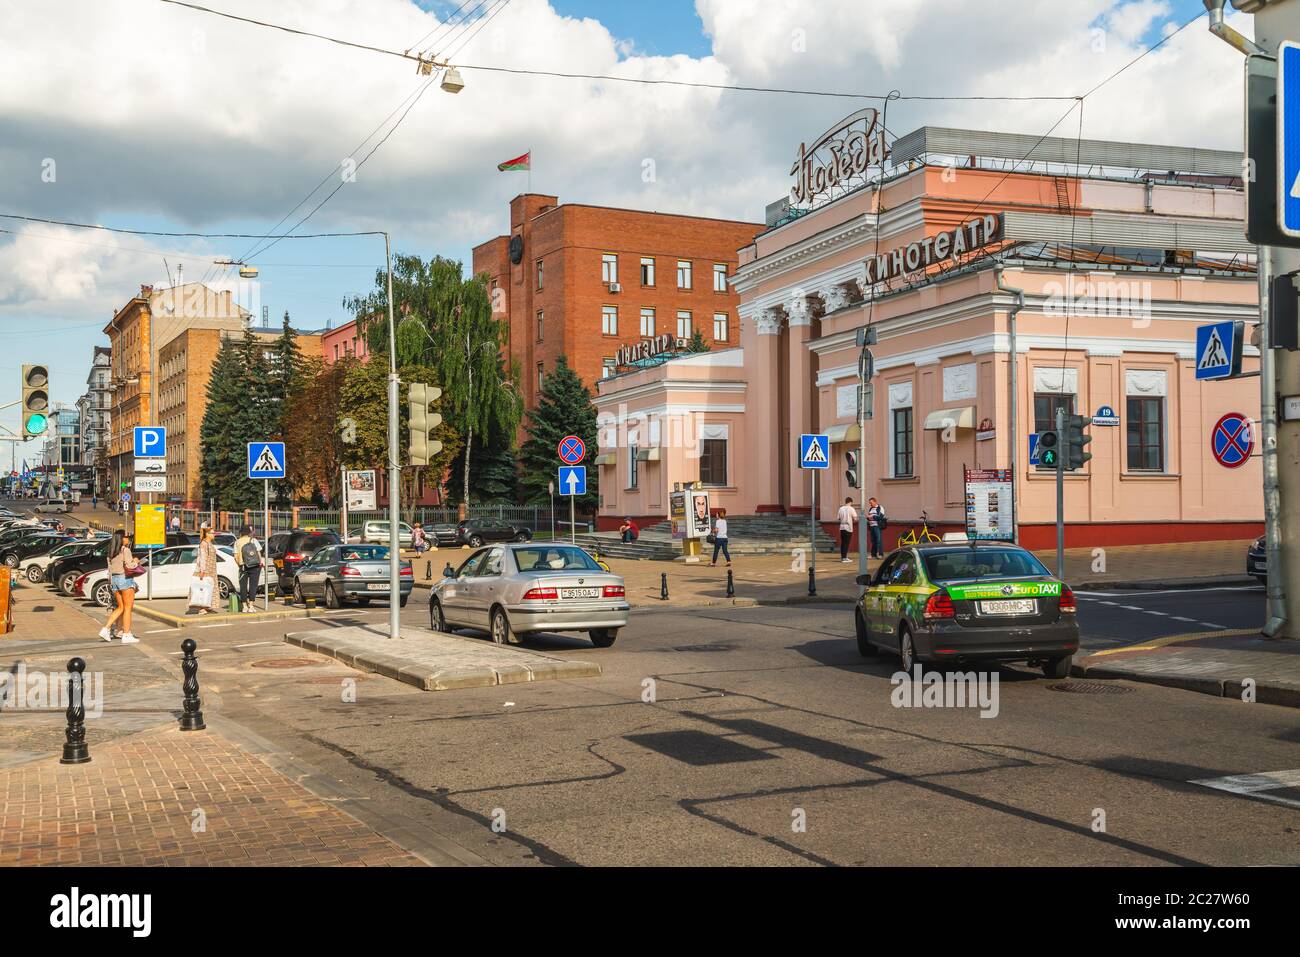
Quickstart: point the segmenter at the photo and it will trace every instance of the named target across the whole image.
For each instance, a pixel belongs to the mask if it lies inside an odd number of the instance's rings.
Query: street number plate
[[[367,583],[367,590],[372,591],[387,591],[391,588],[388,583]]]
[[[597,598],[601,597],[601,589],[597,588],[564,588],[560,590],[562,598],[584,599]]]
[[[1036,611],[1036,599],[1018,599],[1012,600],[982,601],[978,603],[981,615],[1033,615]]]

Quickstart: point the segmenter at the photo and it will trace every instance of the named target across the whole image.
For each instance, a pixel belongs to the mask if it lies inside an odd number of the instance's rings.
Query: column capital
[[[756,316],[756,328],[758,335],[763,336],[780,334],[781,314],[777,308],[767,308],[759,311]]]

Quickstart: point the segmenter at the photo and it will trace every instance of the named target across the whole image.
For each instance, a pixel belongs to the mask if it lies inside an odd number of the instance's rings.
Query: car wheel
[[[904,624],[900,629],[899,648],[901,670],[909,674],[913,671],[914,666],[918,664],[913,638],[909,628]]]
[[[61,593],[68,597],[73,597],[73,589],[76,579],[79,578],[81,573],[77,572],[66,572],[61,578],[58,584],[58,588]]]
[[[514,541],[520,543],[528,542],[531,537],[529,533],[525,531],[521,531],[515,536]]]
[[[448,628],[443,610],[439,601],[435,599],[430,602],[430,629],[435,632],[447,632]]]
[[[218,577],[218,595],[221,601],[228,603],[233,587],[230,581],[222,577]]]
[[[1069,677],[1072,661],[1072,655],[1063,657],[1051,659],[1043,663],[1042,668],[1044,675],[1049,678],[1061,679]]]
[[[92,597],[96,604],[104,608],[112,608],[114,604],[114,598],[109,581],[102,581],[95,586]]]
[[[605,648],[612,646],[617,638],[618,629],[610,629],[592,629],[588,632],[590,640],[596,647]]]
[[[293,602],[296,604],[300,604],[305,605],[305,598],[302,591],[300,583],[295,579],[293,587]]]
[[[862,612],[859,608],[855,613],[855,632],[859,654],[864,657],[874,657],[877,653],[875,646],[870,642]]]
[[[399,597],[399,607],[404,609],[407,605],[409,600],[409,595],[404,595]]]
[[[356,599],[359,605],[363,607],[369,606],[370,602],[369,598],[364,596]]]
[[[476,548],[482,546],[484,542],[483,538],[478,535],[471,535],[468,540],[468,544],[472,547]]]
[[[327,582],[325,588],[325,596],[324,600],[325,606],[329,609],[336,609],[340,608],[342,603],[331,582]]]
[[[497,644],[518,644],[519,640],[511,628],[506,614],[502,608],[497,607],[492,610],[490,633],[493,642]]]
[[[37,584],[41,582],[44,576],[43,570],[40,566],[32,565],[27,569],[26,576],[29,582],[33,584]]]
[[[12,569],[18,566],[20,559],[15,553],[9,553],[5,555],[3,560],[6,565]]]

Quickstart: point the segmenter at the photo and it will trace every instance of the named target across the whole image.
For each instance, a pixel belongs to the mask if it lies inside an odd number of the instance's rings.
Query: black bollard
[[[660,598],[665,601],[669,600],[668,582],[666,573],[661,573],[661,593]]]
[[[425,577],[432,580],[432,571],[431,558],[426,563],[426,572]]]
[[[735,590],[734,586],[733,573],[731,569],[728,569],[727,576],[726,597],[731,598],[735,596]]]
[[[815,568],[810,566],[808,572],[808,592],[809,596],[816,596],[816,591]]]
[[[193,639],[187,638],[181,642],[183,681],[183,712],[179,726],[181,731],[190,731],[203,730],[206,726],[203,719],[199,694],[198,671],[198,662],[195,656],[196,644]]]
[[[68,688],[69,702],[66,712],[67,722],[61,764],[79,764],[91,761],[85,738],[85,729],[84,722],[85,712],[83,699],[85,662],[80,657],[74,657],[66,664],[69,675]]]

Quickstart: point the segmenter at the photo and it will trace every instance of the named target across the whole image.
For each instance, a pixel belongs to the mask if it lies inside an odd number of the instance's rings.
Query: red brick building
[[[524,193],[510,202],[510,231],[473,249],[473,273],[488,275],[495,313],[508,317],[510,355],[523,368],[522,392],[527,410],[537,407],[541,377],[554,370],[559,357],[563,356],[589,386],[615,369],[619,347],[666,334],[688,340],[697,330],[713,350],[739,344],[738,297],[729,282],[737,267],[737,249],[750,245],[763,224],[575,204],[558,205],[558,197]]]

